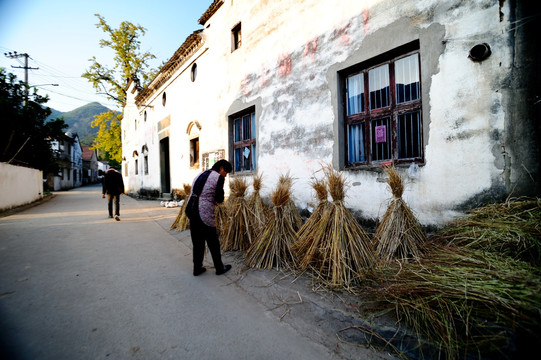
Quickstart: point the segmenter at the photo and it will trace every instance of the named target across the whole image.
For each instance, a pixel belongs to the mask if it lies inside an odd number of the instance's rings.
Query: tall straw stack
[[[245,197],[245,193],[248,187],[246,179],[238,177],[232,177],[230,181],[230,187],[231,197],[227,204],[228,210],[228,220],[224,225],[223,233],[224,235],[222,246],[225,251],[247,250],[253,241],[253,237],[250,228],[251,209],[249,207]]]
[[[280,181],[272,195],[273,213],[265,228],[246,253],[245,261],[248,266],[258,268],[271,269],[274,267],[279,268],[287,268],[291,269],[296,267],[296,260],[291,248],[297,239],[295,231],[292,226],[290,217],[286,213],[286,206],[290,198],[290,183]]]
[[[314,258],[320,258],[319,245],[316,241],[322,238],[316,239],[314,236],[317,232],[321,220],[329,210],[330,203],[328,200],[328,191],[326,186],[326,182],[322,179],[317,179],[311,184],[316,193],[316,197],[319,201],[313,213],[299,230],[297,233],[298,241],[293,245],[292,249],[300,261],[299,265],[301,269],[305,270]]]
[[[411,259],[418,260],[423,254],[423,247],[426,242],[426,237],[414,215],[402,198],[404,187],[403,181],[401,177],[394,167],[385,170],[388,177],[387,182],[391,190],[393,197],[385,214],[374,236],[374,241],[377,253],[384,262],[388,263],[394,259],[407,261]]]
[[[284,215],[292,225],[294,230],[297,231],[302,227],[303,223],[302,217],[301,217],[299,212],[292,198],[290,193],[289,199],[285,205]],[[278,182],[279,184],[283,184],[289,189],[291,189],[293,184],[293,180],[289,173],[280,176]]]
[[[342,286],[347,287],[363,279],[366,275],[374,270],[378,262],[367,234],[344,204],[345,192],[345,180],[342,173],[334,170],[331,165],[323,168],[327,181],[329,192],[333,200],[328,210],[321,219],[315,235],[321,254],[321,259],[315,258],[311,265],[331,287]]]
[[[251,210],[250,217],[250,227],[254,234],[258,234],[262,232],[268,221],[271,214],[271,210],[268,205],[264,203],[261,197],[260,192],[262,185],[262,174],[256,173],[253,178],[253,191],[248,200],[248,205]]]
[[[175,229],[178,231],[183,231],[189,228],[189,220],[186,215],[185,210],[187,205],[188,199],[191,193],[191,185],[186,182],[183,186],[184,197],[184,201],[175,220],[171,226],[171,229]]]

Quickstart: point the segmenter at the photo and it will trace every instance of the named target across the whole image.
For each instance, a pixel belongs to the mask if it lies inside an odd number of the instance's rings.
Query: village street
[[[101,198],[101,187],[94,185],[54,194],[51,199],[37,206],[0,218],[0,337],[1,355],[17,359],[318,359],[358,358],[363,359],[391,359],[390,355],[362,347],[348,347],[338,340],[335,331],[327,332],[333,321],[326,322],[324,308],[313,314],[308,290],[293,290],[289,293],[269,295],[274,285],[253,283],[277,276],[266,271],[240,272],[242,265],[231,255],[225,257],[225,263],[233,263],[233,270],[223,276],[216,276],[210,262],[204,260],[209,271],[198,277],[192,276],[191,247],[188,231],[168,230],[179,209],[161,207],[159,201],[138,200],[122,195],[120,223],[107,217],[106,200]],[[313,327],[313,318],[317,315],[321,324]]]

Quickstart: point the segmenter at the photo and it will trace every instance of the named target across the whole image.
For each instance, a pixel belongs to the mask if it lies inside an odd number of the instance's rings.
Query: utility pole
[[[26,53],[20,54],[15,51],[12,53],[13,52],[4,53],[5,56],[12,59],[16,59],[19,58],[24,57],[24,66],[10,66],[13,68],[25,69],[25,82],[27,86],[26,93],[26,102],[28,98],[28,88],[29,84],[28,79],[28,70],[36,70],[40,68],[33,68],[28,66],[28,61],[29,55]]]

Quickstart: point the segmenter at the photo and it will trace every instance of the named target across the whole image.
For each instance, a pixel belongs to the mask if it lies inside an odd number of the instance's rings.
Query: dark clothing
[[[120,194],[124,193],[124,185],[122,175],[117,171],[113,169],[109,169],[105,174],[103,179],[102,186],[102,194],[120,195]]]
[[[109,216],[112,217],[113,217],[113,203],[114,201],[115,211],[115,215],[120,216],[119,210],[120,206],[120,195],[115,195],[109,194],[107,195],[108,203],[108,208]]]
[[[194,221],[190,220],[190,231],[193,247],[193,256],[194,272],[203,267],[203,263],[205,248],[205,241],[206,241],[212,257],[214,265],[216,269],[223,269],[224,265],[221,259],[221,253],[219,239],[217,234],[216,227],[210,227],[206,225],[199,220]]]
[[[214,170],[207,170],[198,175],[193,183],[189,200],[197,200],[197,212],[191,215],[188,210],[186,213],[190,220],[190,230],[193,247],[193,253],[194,275],[198,273],[203,267],[203,261],[206,242],[210,250],[214,265],[218,273],[223,272],[224,266],[221,259],[220,245],[216,228],[215,217],[214,212],[216,203],[221,203],[224,199],[224,177]],[[190,207],[190,201],[187,206]]]
[[[199,218],[205,225],[212,227],[216,227],[215,212],[215,203],[222,203],[224,199],[224,184],[225,178],[216,171],[214,170],[207,170],[197,176],[192,185],[192,192],[189,198],[197,197]],[[194,199],[188,199],[193,201]]]
[[[120,194],[124,194],[124,185],[122,175],[117,171],[113,169],[110,169],[106,171],[102,181],[102,194],[107,195],[108,203],[108,208],[109,216],[113,218],[113,201],[115,206],[115,215],[120,217]]]

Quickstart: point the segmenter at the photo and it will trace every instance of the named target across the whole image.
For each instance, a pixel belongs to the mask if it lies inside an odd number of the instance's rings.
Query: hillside
[[[67,131],[76,132],[78,135],[82,145],[91,145],[94,138],[97,132],[97,128],[92,128],[91,124],[95,116],[110,110],[110,109],[96,102],[93,102],[68,112],[61,112],[51,108],[52,112],[48,119],[52,119],[60,117],[64,117],[64,120],[68,127]]]

